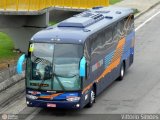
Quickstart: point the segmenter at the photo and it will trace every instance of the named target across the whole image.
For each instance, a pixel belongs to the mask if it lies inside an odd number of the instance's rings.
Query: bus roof
[[[37,33],[32,37],[31,41],[38,42],[51,42],[68,43],[72,43],[83,44],[88,36],[108,26],[116,21],[129,15],[129,14],[133,14],[133,10],[129,8],[115,7],[111,7],[113,6],[109,7],[96,7],[89,10],[81,13],[65,20],[53,26],[47,28]]]

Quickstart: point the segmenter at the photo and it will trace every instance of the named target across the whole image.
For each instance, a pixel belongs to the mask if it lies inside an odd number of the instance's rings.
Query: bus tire
[[[92,88],[89,95],[89,102],[86,106],[86,107],[91,108],[95,102],[95,90]]]
[[[121,65],[120,69],[120,73],[118,74],[120,74],[117,80],[118,81],[122,81],[124,77],[125,73],[125,66],[124,61]]]

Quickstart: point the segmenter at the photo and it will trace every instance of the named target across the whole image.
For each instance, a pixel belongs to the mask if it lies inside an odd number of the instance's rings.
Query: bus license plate
[[[55,108],[56,106],[56,104],[52,104],[48,103],[47,106],[47,107],[51,107]]]

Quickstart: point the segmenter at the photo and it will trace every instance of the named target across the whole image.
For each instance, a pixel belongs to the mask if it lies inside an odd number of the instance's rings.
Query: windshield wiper
[[[72,78],[78,76],[78,74],[69,74],[71,75],[65,74],[58,74],[54,73],[55,75],[63,78]]]
[[[59,84],[64,91],[66,90],[64,86],[60,80],[59,77],[66,78],[71,78],[74,77],[79,75],[77,74],[73,74],[72,76],[68,76],[68,77],[65,75],[64,75],[60,74],[62,75],[54,73],[53,74],[57,80]]]
[[[55,76],[59,84],[64,91],[67,90],[65,88],[56,74],[55,75]]]

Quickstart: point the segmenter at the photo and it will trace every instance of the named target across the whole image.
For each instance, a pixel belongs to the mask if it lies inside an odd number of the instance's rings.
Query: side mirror
[[[80,76],[81,77],[86,77],[86,61],[85,57],[83,57],[80,62],[80,74],[79,72]]]
[[[26,58],[26,55],[24,54],[22,55],[21,55],[17,63],[17,72],[18,74],[22,74],[23,68],[23,64]]]

